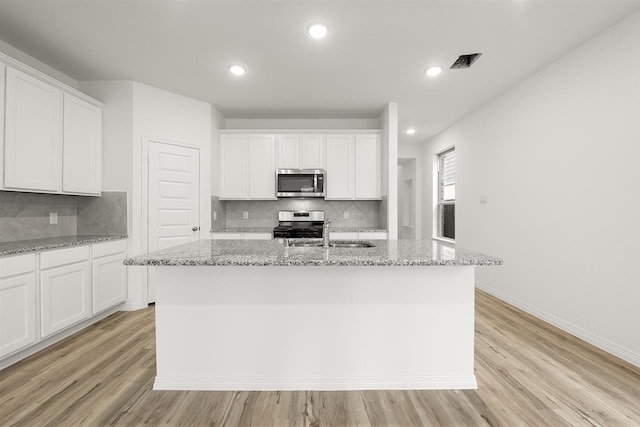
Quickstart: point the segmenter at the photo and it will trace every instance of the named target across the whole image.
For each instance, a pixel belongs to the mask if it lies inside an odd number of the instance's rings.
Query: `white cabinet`
[[[97,107],[69,94],[64,94],[63,170],[62,190],[66,193],[101,195],[102,109]]]
[[[278,169],[325,169],[325,136],[322,134],[282,134],[278,136]]]
[[[380,139],[379,135],[363,135],[355,135],[355,199],[379,199],[381,196],[381,156]]]
[[[304,134],[301,139],[301,156],[300,154],[301,162],[301,169],[325,169],[326,165],[325,160],[325,135],[319,134]]]
[[[127,296],[126,277],[126,267],[122,264],[126,256],[126,242],[124,240],[97,244],[93,246],[92,267],[93,315],[101,312],[125,301]]]
[[[62,91],[44,82],[18,70],[6,68],[6,81],[4,187],[10,189],[50,192],[61,192],[62,123],[63,101]]]
[[[300,169],[301,167],[300,157],[301,153],[300,146],[300,135],[292,134],[284,134],[278,136],[278,169]]]
[[[246,199],[247,177],[247,163],[246,161],[248,153],[248,135],[222,135],[220,142],[220,199]]]
[[[91,281],[89,255],[89,246],[84,246],[41,253],[40,258],[41,269],[40,276],[41,317],[41,331],[42,337],[46,337],[65,328],[90,317],[91,313]]]
[[[334,134],[326,136],[326,199],[331,200],[354,199],[354,162],[355,148],[354,143],[355,139],[353,134]]]
[[[326,200],[347,200],[356,199],[369,200],[381,198],[381,157],[380,136],[376,134],[359,134],[353,135],[346,134],[342,135],[327,135],[326,146],[326,163],[327,179]]]
[[[242,200],[253,199],[261,200],[270,199],[275,199],[275,180],[276,158],[275,135],[262,135],[230,134],[221,136],[220,147],[220,198],[224,200],[231,200],[238,199]]]
[[[249,199],[256,200],[272,200],[276,199],[275,181],[276,179],[276,150],[275,135],[250,135],[249,142]]]
[[[35,254],[25,255],[0,259],[0,358],[36,342],[36,289]]]
[[[4,112],[5,108],[5,81],[6,67],[0,63],[0,191],[4,186],[4,140],[5,136],[4,127],[5,122],[4,118],[5,116]]]

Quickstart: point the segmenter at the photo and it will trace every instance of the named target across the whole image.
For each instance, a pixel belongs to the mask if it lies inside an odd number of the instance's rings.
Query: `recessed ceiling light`
[[[438,75],[442,72],[442,67],[440,66],[431,66],[425,70],[425,74],[430,77],[434,77]]]
[[[233,74],[237,76],[241,76],[245,74],[246,72],[246,68],[240,65],[233,65],[229,66],[229,71]]]
[[[328,27],[325,23],[315,22],[310,24],[307,28],[307,30],[310,36],[316,39],[321,39],[325,37],[328,32]]]
[[[406,132],[408,135],[412,135],[416,133],[416,130],[414,128],[410,128],[406,130]]]

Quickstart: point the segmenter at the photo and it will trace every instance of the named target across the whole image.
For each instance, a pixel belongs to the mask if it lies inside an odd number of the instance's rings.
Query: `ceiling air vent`
[[[462,69],[469,68],[478,58],[478,57],[482,55],[481,53],[474,53],[472,54],[460,55],[455,62],[451,65],[450,69]]]

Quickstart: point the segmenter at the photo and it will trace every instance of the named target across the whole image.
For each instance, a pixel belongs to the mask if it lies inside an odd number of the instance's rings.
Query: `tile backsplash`
[[[226,223],[219,222],[213,227],[273,227],[278,224],[278,210],[324,210],[326,219],[331,219],[333,227],[379,227],[379,209],[380,201],[328,201],[320,199],[309,199],[305,200],[293,199],[282,199],[274,201],[229,201],[219,202],[220,206],[224,205]],[[247,219],[242,218],[245,211],[249,215]],[[348,212],[349,218],[344,218],[344,212]],[[220,212],[217,219],[220,220]]]
[[[126,234],[126,192],[104,192],[102,197],[90,197],[67,195],[28,193],[0,191],[0,242],[85,234]],[[50,213],[57,213],[57,224],[50,224]]]

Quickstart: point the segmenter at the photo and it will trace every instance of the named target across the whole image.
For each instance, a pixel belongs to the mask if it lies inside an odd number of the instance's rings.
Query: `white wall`
[[[423,168],[422,163],[422,146],[415,144],[400,144],[398,147],[398,159],[402,161],[413,160],[412,168],[408,171],[414,176],[414,223],[413,225],[414,229],[412,238],[422,238],[422,195],[424,194],[422,172]],[[402,220],[399,213],[398,219],[400,224]],[[401,172],[398,179],[402,179],[403,174]],[[397,203],[400,205],[400,195]],[[399,228],[399,236],[402,235]],[[398,184],[400,185],[400,180]]]
[[[225,125],[227,129],[379,129],[379,123],[378,119],[234,119],[228,118]]]
[[[389,239],[397,239],[398,235],[398,201],[397,197],[398,185],[398,172],[397,168],[398,154],[398,103],[388,103],[378,119],[379,123],[379,128],[382,129],[382,196],[386,199],[387,209],[387,226]]]
[[[640,251],[640,13],[636,13],[571,52],[433,139],[424,146],[423,165],[430,165],[436,152],[452,145],[456,147],[457,179],[457,201],[456,236],[458,245],[504,258],[504,266],[477,269],[478,286],[604,349],[640,366],[640,270],[636,267]],[[423,205],[423,236],[430,236],[432,216],[428,199]],[[431,173],[425,170],[423,184],[425,189],[432,188]],[[488,205],[479,205],[479,195],[488,195]]]
[[[220,178],[219,174],[220,168],[220,158],[219,160],[220,142],[219,140],[220,136],[219,130],[226,128],[226,120],[222,114],[215,108],[211,106],[211,196],[220,196]]]

